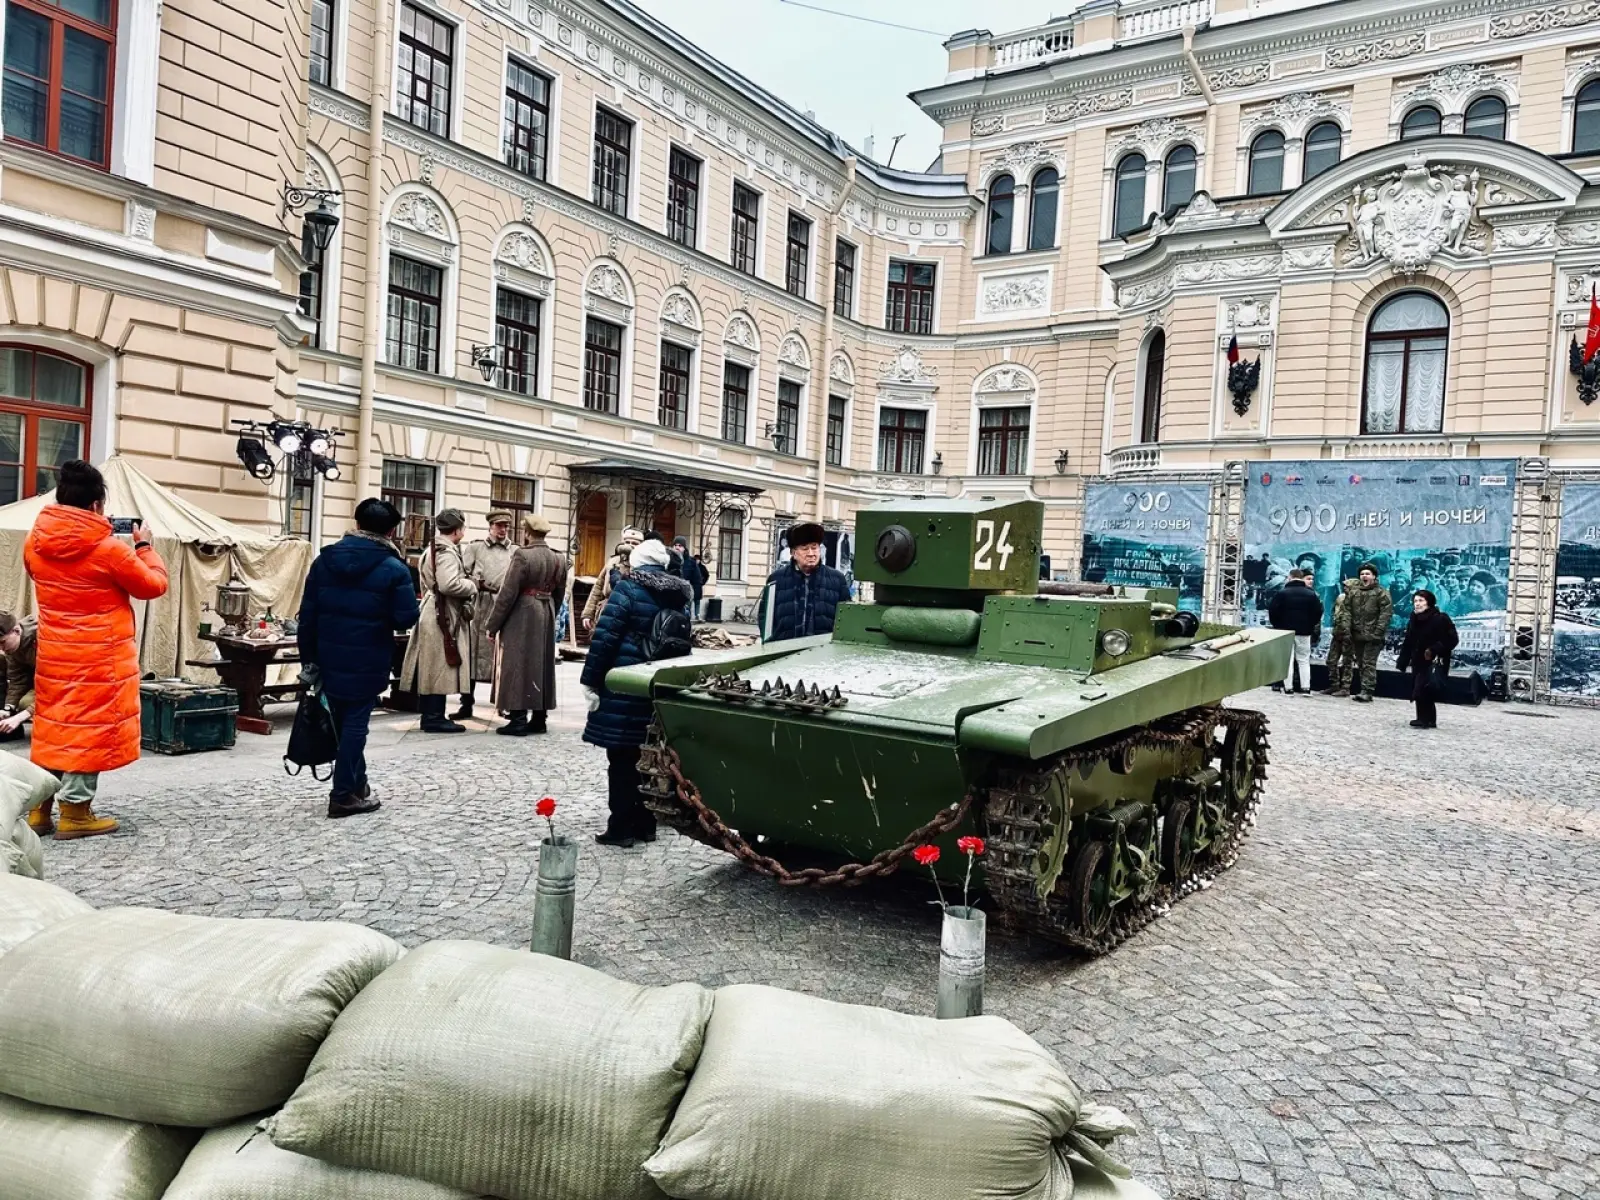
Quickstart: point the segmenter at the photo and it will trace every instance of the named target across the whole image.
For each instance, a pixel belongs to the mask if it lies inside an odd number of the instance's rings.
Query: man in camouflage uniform
[[[1360,669],[1360,692],[1355,692],[1352,680],[1352,699],[1358,702],[1371,702],[1376,687],[1378,659],[1393,616],[1393,601],[1388,589],[1379,585],[1377,568],[1372,562],[1362,563],[1356,586],[1348,591],[1344,598],[1350,624],[1350,637],[1353,656]]]
[[[1353,580],[1345,580],[1335,601],[1332,620],[1332,636],[1326,661],[1329,681],[1326,694],[1337,697],[1350,695],[1350,676],[1355,665],[1351,642],[1348,592],[1358,584]]]

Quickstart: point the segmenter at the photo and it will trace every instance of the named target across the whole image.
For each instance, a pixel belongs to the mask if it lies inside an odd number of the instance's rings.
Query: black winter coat
[[[1268,616],[1271,627],[1280,630],[1291,630],[1298,636],[1308,636],[1320,641],[1323,605],[1316,590],[1300,582],[1287,582],[1273,597],[1268,607]]]
[[[691,591],[689,582],[648,564],[621,576],[595,624],[580,681],[583,686],[600,693],[599,706],[588,714],[582,740],[604,748],[642,747],[653,712],[650,699],[608,691],[604,681],[609,670],[647,662],[643,646],[658,612],[671,608],[689,614]]]
[[[764,588],[758,611],[757,622],[763,643],[829,633],[833,631],[838,605],[849,600],[849,585],[844,573],[820,563],[809,577],[791,560],[771,573]]]
[[[302,663],[314,664],[321,669],[323,691],[331,698],[351,701],[374,700],[386,690],[390,682],[395,633],[411,629],[419,619],[418,599],[409,570],[395,545],[377,536],[353,532],[320,552],[307,576],[300,612],[297,638]]]
[[[1459,641],[1458,634],[1451,617],[1436,608],[1411,617],[1397,660],[1397,667],[1402,672],[1412,665],[1419,673],[1442,661],[1448,671],[1451,656]],[[1425,658],[1425,652],[1432,652],[1432,660]]]

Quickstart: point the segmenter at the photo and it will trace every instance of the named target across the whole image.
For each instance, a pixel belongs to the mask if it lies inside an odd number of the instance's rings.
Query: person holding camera
[[[138,518],[125,519],[133,544],[121,540],[104,514],[107,490],[102,473],[84,460],[71,460],[61,466],[55,501],[40,512],[24,544],[24,563],[37,591],[38,618],[32,762],[60,776],[60,822],[54,827],[57,841],[112,833],[119,825],[114,818],[96,816],[92,810],[100,774],[136,761],[140,755],[140,665],[132,600],[154,600],[167,593],[168,577],[148,526]],[[50,801],[45,802],[34,829],[50,828]]]

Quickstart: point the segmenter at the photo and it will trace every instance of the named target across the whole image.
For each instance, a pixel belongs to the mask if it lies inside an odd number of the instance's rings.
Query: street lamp
[[[470,352],[472,364],[478,368],[483,379],[487,383],[492,380],[498,367],[498,347],[490,346],[473,345]]]
[[[283,193],[283,215],[299,212],[315,201],[317,208],[303,216],[304,225],[310,234],[312,243],[319,255],[326,251],[339,224],[339,219],[328,206],[328,199],[341,196],[340,191],[327,189],[310,189],[286,184]]]
[[[932,461],[932,470],[935,475],[941,474],[943,465],[942,452],[936,451]]]
[[[1069,452],[1065,449],[1061,449],[1058,453],[1054,461],[1055,470],[1058,475],[1065,475],[1069,464]]]

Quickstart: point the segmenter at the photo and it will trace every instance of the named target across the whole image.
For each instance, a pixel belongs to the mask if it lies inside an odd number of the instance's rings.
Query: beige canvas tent
[[[213,657],[213,647],[197,637],[203,604],[214,603],[217,587],[234,572],[252,589],[252,613],[260,614],[270,608],[275,616],[292,617],[298,610],[305,577],[315,552],[309,542],[261,534],[221,519],[164,488],[121,457],[112,457],[101,466],[108,487],[107,516],[142,517],[152,525],[156,549],[168,569],[170,584],[167,596],[152,602],[136,602],[143,672],[165,677],[183,676],[199,681],[215,681],[214,673],[185,665],[191,659]],[[38,513],[53,500],[53,491],[0,508],[0,610],[21,614],[36,611],[32,582],[24,568],[23,545]]]

